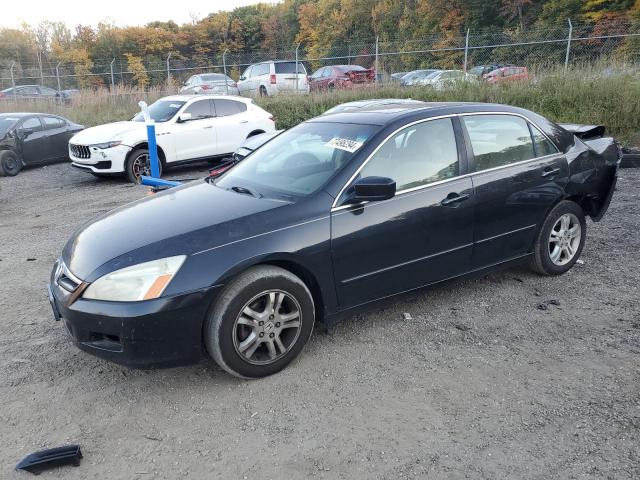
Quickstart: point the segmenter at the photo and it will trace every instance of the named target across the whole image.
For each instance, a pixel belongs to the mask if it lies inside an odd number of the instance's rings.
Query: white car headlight
[[[122,144],[122,140],[116,140],[112,141],[90,145],[90,147],[101,149],[107,149],[112,148],[118,146]]]
[[[83,298],[98,300],[131,302],[158,298],[163,292],[186,259],[186,255],[182,255],[155,260],[135,265],[112,272],[101,277],[90,285],[83,294]]]

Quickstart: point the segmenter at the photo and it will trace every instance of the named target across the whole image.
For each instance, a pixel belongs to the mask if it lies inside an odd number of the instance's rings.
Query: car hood
[[[247,139],[241,146],[248,149],[252,151],[258,148],[270,140],[284,131],[285,130],[278,130],[273,132],[268,132],[255,135]]]
[[[277,217],[270,210],[289,207],[290,202],[266,198],[258,198],[225,190],[202,180],[198,180],[131,203],[100,216],[79,229],[66,244],[61,258],[74,275],[85,281],[93,281],[105,273],[134,264],[175,255],[190,254],[240,240],[269,228],[269,219]]]
[[[84,145],[107,142],[115,138],[131,132],[138,131],[143,132],[145,128],[145,122],[121,121],[88,128],[80,132],[73,137],[69,142]]]

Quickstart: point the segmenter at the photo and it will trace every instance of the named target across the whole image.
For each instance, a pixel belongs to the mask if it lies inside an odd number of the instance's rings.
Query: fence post
[[[167,78],[167,88],[169,88],[171,80],[170,67],[170,60],[172,53],[173,52],[169,52],[168,56],[166,60]]]
[[[15,102],[16,100],[17,102],[17,94],[15,82],[14,73],[14,68],[16,63],[15,61],[11,63],[10,70],[11,80],[12,86],[12,90]]]
[[[223,70],[225,78],[225,94],[228,95],[228,82],[226,62],[226,56],[228,52],[228,49],[225,49],[222,56],[223,58]]]
[[[463,70],[466,74],[467,72],[468,59],[468,55],[469,39],[470,29],[468,29],[466,33],[465,41],[464,60],[464,65]]]
[[[351,65],[351,44],[349,44],[348,47],[348,65]]]
[[[378,56],[379,52],[379,36],[376,36],[375,51],[375,68],[374,66],[375,72],[375,84],[378,85],[379,83],[379,70],[378,72],[379,64]]]
[[[38,62],[40,75],[41,81],[41,85],[45,86],[44,85],[44,79],[42,65],[41,51],[39,50],[38,49],[37,56]]]
[[[571,43],[572,37],[572,23],[570,18],[568,19],[569,29],[569,33],[567,41],[567,46],[565,60],[565,73],[568,69],[569,60],[570,54]]]
[[[59,73],[59,67],[61,64],[61,62],[58,62],[57,66],[56,64],[56,74],[57,84],[57,88],[60,93],[61,90],[61,85]]]
[[[298,86],[299,66],[299,50],[300,42],[296,45],[295,54],[295,63],[296,67],[295,68],[296,76],[295,85],[296,89],[296,93],[300,93],[298,91]]]
[[[110,63],[110,71],[111,79],[112,93],[115,88],[115,84],[114,75],[113,65],[116,59],[114,57]]]

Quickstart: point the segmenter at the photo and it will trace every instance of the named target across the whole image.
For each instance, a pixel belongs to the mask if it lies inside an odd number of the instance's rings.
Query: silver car
[[[220,73],[205,73],[191,76],[183,85],[179,92],[183,94],[200,94],[233,95],[239,95],[237,84],[229,77]]]

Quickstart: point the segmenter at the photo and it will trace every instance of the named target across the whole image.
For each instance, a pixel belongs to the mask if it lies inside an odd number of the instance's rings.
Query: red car
[[[330,91],[336,89],[340,89],[351,88],[357,86],[374,84],[375,80],[375,71],[372,69],[366,69],[358,65],[336,65],[330,66],[322,67],[315,71],[309,80],[310,91]]]
[[[506,66],[494,70],[482,76],[488,83],[499,83],[507,81],[529,80],[529,75],[527,67],[510,66]]]

